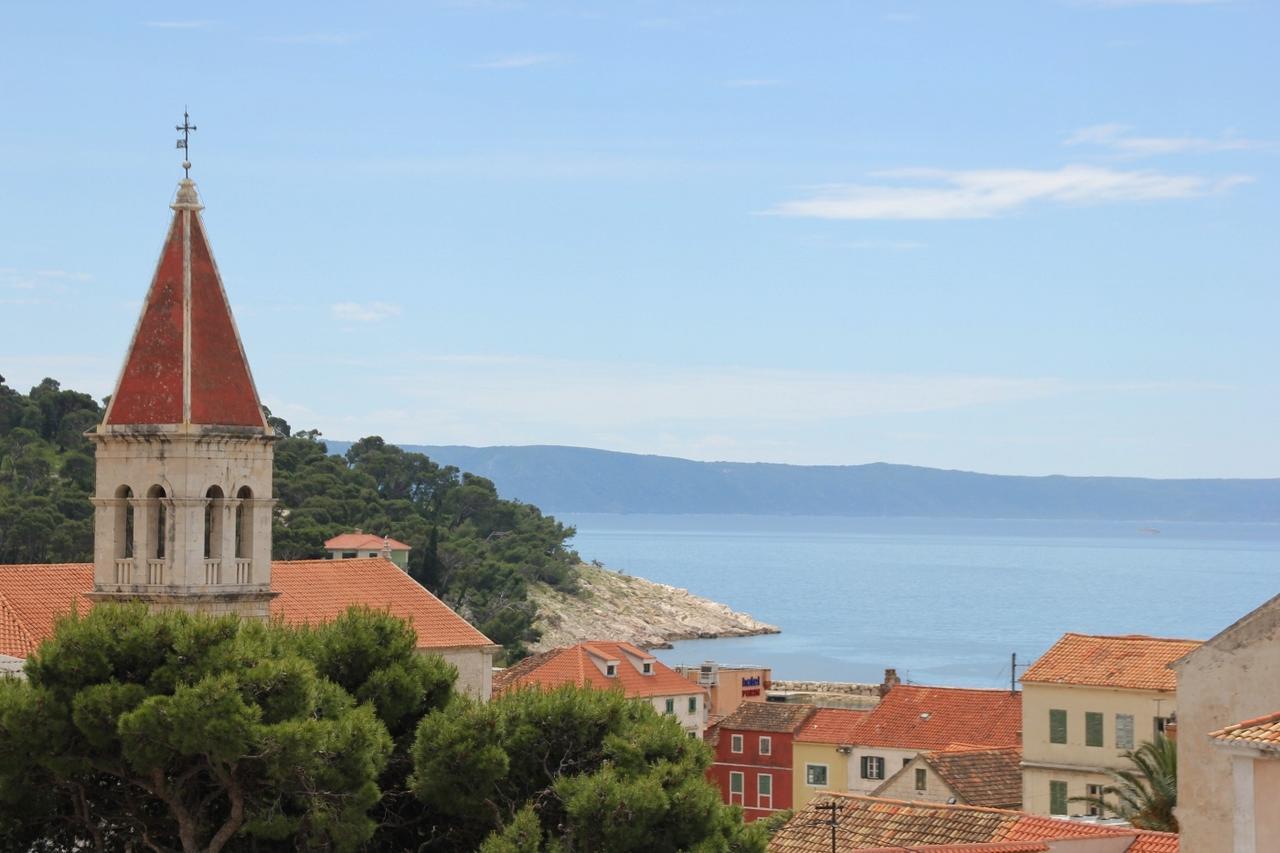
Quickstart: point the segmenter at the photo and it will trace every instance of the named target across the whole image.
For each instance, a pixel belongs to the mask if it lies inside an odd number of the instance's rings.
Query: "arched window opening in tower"
[[[147,496],[149,500],[148,513],[149,517],[148,524],[151,558],[162,559],[166,557],[167,521],[167,511],[164,500],[167,496],[165,489],[158,485],[153,485],[148,491]]]

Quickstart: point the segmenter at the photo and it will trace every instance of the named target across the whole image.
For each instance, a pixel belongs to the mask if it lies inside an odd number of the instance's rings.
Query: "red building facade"
[[[719,724],[713,739],[715,762],[708,770],[708,777],[720,790],[724,802],[743,806],[745,820],[751,821],[792,807],[793,782],[792,757],[794,736],[814,712],[814,706],[766,702],[746,702]]]

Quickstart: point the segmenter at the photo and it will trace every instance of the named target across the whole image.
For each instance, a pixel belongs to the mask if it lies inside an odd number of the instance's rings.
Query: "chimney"
[[[886,668],[883,682],[879,688],[879,693],[882,698],[894,687],[900,684],[901,681],[894,668]]]
[[[389,561],[391,560],[391,547],[389,543],[389,537],[384,536],[384,539],[381,553],[383,558]]]

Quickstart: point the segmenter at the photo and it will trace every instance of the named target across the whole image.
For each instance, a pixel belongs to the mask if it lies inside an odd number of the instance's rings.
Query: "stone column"
[[[236,580],[235,570],[236,548],[236,512],[241,503],[240,499],[230,498],[225,498],[216,502],[217,511],[221,513],[221,532],[220,551],[222,563],[221,568],[222,584],[234,584]]]
[[[209,498],[166,498],[170,510],[172,537],[172,553],[165,549],[169,563],[167,585],[196,587],[205,585],[204,554],[204,533],[205,509]]]
[[[252,560],[252,585],[269,587],[271,574],[271,554],[273,509],[276,503],[276,499],[250,499],[245,501],[249,508],[247,521],[252,525],[252,538],[250,555]]]
[[[151,539],[152,535],[151,519],[150,514],[154,499],[142,498],[129,498],[129,502],[134,511],[133,572],[133,584],[143,584],[147,583],[146,570],[146,561],[150,556],[152,549]]]
[[[127,506],[126,500],[110,498],[94,498],[90,500],[95,507],[94,522],[94,577],[96,586],[115,584],[115,561],[118,551],[122,553],[117,540],[119,535],[118,522],[123,506]]]

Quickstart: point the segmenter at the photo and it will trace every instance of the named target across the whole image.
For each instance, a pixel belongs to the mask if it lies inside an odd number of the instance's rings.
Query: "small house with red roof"
[[[329,552],[330,559],[381,558],[390,560],[402,569],[407,570],[411,546],[389,537],[366,533],[358,529],[354,532],[341,534],[327,540],[324,544],[325,550]]]
[[[644,650],[626,642],[590,641],[535,654],[498,673],[494,678],[495,694],[522,688],[551,689],[566,685],[621,691],[627,698],[649,702],[659,713],[674,717],[692,737],[702,737],[707,723],[707,690],[689,681]]]
[[[718,786],[725,803],[743,806],[745,820],[751,821],[793,807],[794,771],[793,745],[796,734],[817,710],[812,705],[768,702],[745,702],[718,724],[713,743],[715,759],[707,777]]]
[[[1201,641],[1133,635],[1108,636],[1066,633],[1023,674],[1023,809],[1036,815],[1099,815],[1099,808],[1072,800],[1076,797],[1099,795],[1111,781],[1107,771],[1130,766],[1122,754],[1166,731],[1174,719],[1177,707],[1177,677],[1170,664],[1202,646]]]
[[[272,561],[273,447],[278,438],[265,416],[206,234],[195,182],[185,178],[179,185],[165,242],[118,380],[101,424],[86,434],[95,446],[94,563],[0,566],[0,655],[24,660],[52,635],[57,618],[77,608],[81,613],[101,602],[143,601],[153,608],[236,615],[249,619],[279,618],[292,625],[330,621],[354,605],[385,610],[412,623],[419,651],[443,657],[459,669],[458,688],[483,699],[489,697],[493,654],[499,647],[379,553],[336,563],[330,560]]]
[[[887,692],[878,704],[849,732],[848,775],[845,790],[859,794],[870,794],[882,786],[887,779],[914,759],[921,752],[947,749],[957,744],[986,748],[1016,747],[1020,742],[1022,719],[1022,694],[1014,691],[911,685],[895,685]]]
[[[1016,746],[996,748],[975,748],[958,745],[952,748],[923,752],[890,777],[873,795],[879,797],[920,801],[951,803],[1016,810],[1021,808],[1022,785],[1021,748]]]
[[[802,808],[819,792],[833,790],[846,791],[849,774],[849,761],[855,739],[854,733],[871,709],[855,709],[818,707],[796,732],[793,745],[793,808]]]

